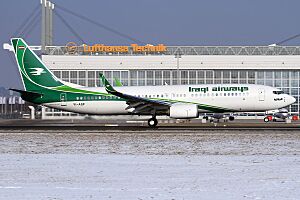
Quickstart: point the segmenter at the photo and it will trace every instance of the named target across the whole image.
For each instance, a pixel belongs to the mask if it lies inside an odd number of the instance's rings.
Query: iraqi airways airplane
[[[157,115],[166,115],[171,118],[180,119],[187,119],[199,117],[199,113],[206,113],[210,112],[215,113],[250,112],[272,110],[285,107],[295,102],[295,98],[289,95],[285,94],[279,89],[267,86],[259,85],[237,84],[184,85],[144,86],[133,86],[113,87],[101,73],[100,77],[104,87],[86,87],[66,82],[59,79],[50,71],[40,59],[21,38],[13,38],[11,41],[24,87],[24,90],[16,89],[10,89],[20,93],[22,98],[26,101],[52,108],[78,113],[98,115],[149,115],[153,116],[148,120],[149,127],[155,127],[158,122],[156,118]]]

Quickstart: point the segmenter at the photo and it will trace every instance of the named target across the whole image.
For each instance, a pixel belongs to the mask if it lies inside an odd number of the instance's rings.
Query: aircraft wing
[[[139,97],[132,95],[126,94],[118,91],[114,89],[108,81],[103,74],[100,73],[100,77],[102,82],[105,87],[106,91],[110,94],[114,95],[120,98],[125,99],[127,104],[128,104],[127,110],[133,108],[134,108],[133,113],[138,114],[161,114],[159,113],[165,114],[168,110],[171,104],[171,103],[160,100],[156,100],[145,98]]]

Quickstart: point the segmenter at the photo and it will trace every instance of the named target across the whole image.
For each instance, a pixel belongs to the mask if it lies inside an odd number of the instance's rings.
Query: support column
[[[49,13],[50,13],[49,18],[49,43],[48,45],[52,46],[53,44],[53,15],[54,5],[55,4],[51,3]]]
[[[42,12],[42,18],[41,23],[42,21],[41,28],[42,28],[41,33],[41,49],[43,54],[46,53],[46,46],[52,45],[53,41],[53,16],[54,4],[49,1],[45,0],[41,0]]]
[[[42,53],[45,53],[46,39],[46,7],[47,1],[45,0],[41,0],[42,17],[41,24],[41,49]]]
[[[49,12],[50,14],[49,10],[50,6],[50,2],[48,1],[46,1],[46,7],[45,12],[46,10],[45,15],[45,39],[46,43],[45,41],[45,46],[48,46],[49,42]]]
[[[31,119],[34,120],[35,118],[35,108],[32,106],[28,106],[31,112]]]

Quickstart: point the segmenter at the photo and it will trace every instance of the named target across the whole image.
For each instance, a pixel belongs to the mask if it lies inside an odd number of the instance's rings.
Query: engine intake
[[[172,118],[180,119],[197,118],[199,116],[198,109],[197,105],[193,104],[172,104],[169,110],[169,116]]]

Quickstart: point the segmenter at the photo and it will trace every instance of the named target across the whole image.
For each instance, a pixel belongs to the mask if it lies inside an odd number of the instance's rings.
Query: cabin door
[[[259,101],[264,101],[265,99],[265,90],[262,88],[261,87],[258,91],[259,95],[258,93],[259,97]]]
[[[60,96],[61,106],[67,106],[67,102],[66,104],[67,98],[66,93],[61,93]]]

